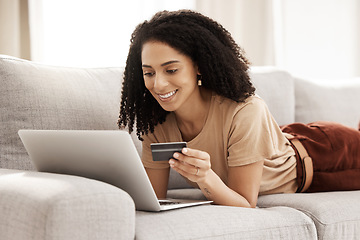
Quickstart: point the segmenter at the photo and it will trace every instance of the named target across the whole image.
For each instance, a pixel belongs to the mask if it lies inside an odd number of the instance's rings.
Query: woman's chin
[[[160,105],[165,111],[172,112],[176,110],[176,108],[172,105],[160,103]]]

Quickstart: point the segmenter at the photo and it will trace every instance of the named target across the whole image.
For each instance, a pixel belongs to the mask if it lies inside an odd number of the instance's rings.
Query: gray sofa
[[[87,129],[116,130],[119,106],[122,72],[122,68],[110,68],[88,69],[49,66],[1,55],[0,60],[0,220],[0,239],[77,239],[167,239],[360,239],[360,191],[301,194],[282,194],[259,196],[258,208],[252,209],[211,205],[194,207],[158,213],[136,211],[131,197],[124,191],[106,183],[81,177],[48,173],[40,173],[35,171],[17,134],[18,129]],[[259,94],[267,103],[279,125],[295,122],[309,122],[317,120],[332,120],[356,128],[360,119],[360,79],[343,80],[341,85],[336,82],[325,86],[294,77],[282,70],[264,67],[254,67],[251,71],[251,76]],[[171,172],[168,196],[200,199],[204,197],[198,189],[191,188],[178,174]],[[137,138],[133,138],[138,150],[141,151],[141,145]]]

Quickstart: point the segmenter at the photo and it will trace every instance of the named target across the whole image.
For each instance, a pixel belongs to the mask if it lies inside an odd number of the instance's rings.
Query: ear
[[[201,73],[198,66],[196,64],[197,74],[197,75],[201,75]]]

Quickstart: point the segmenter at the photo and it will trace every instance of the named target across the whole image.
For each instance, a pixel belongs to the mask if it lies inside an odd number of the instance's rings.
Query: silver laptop
[[[119,130],[114,131],[100,130],[19,130],[19,135],[29,155],[32,162],[38,171],[74,175],[85,177],[102,181],[113,185],[122,189],[128,193],[134,201],[137,210],[152,211],[158,211],[167,210],[210,203],[212,201],[195,200],[173,199],[158,200],[147,175],[131,137],[128,132]]]

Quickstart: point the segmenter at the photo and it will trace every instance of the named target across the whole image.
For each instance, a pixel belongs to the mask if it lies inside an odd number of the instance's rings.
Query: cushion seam
[[[271,227],[259,229],[249,230],[244,229],[244,230],[239,231],[235,231],[227,233],[214,235],[205,236],[201,237],[191,238],[192,239],[206,239],[217,238],[217,237],[233,235],[239,233],[257,232],[262,231],[268,231],[274,229],[280,230],[283,229],[289,229],[295,227],[303,227],[307,228],[311,226],[313,226],[316,232],[316,225],[315,227],[314,223],[307,223],[305,224],[294,225],[290,226],[290,225],[275,227],[271,228]],[[308,234],[308,231],[307,232]]]
[[[331,223],[325,223],[322,221],[315,215],[311,212],[307,210],[300,208],[291,207],[287,206],[287,207],[295,209],[305,214],[309,217],[314,221],[315,220],[320,224],[324,226],[328,225],[339,224],[337,223],[356,221],[360,221],[360,217],[358,220],[347,220],[339,221]],[[263,205],[263,206],[268,207],[274,207],[272,206],[267,206]]]

